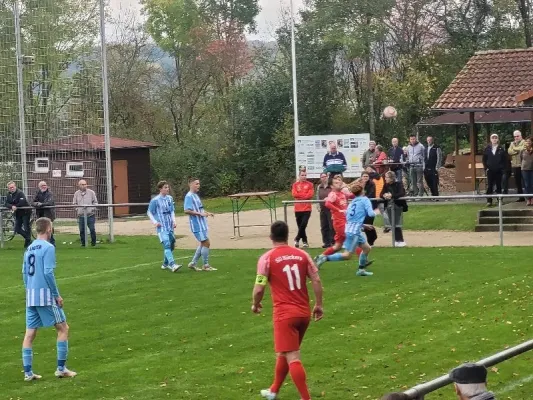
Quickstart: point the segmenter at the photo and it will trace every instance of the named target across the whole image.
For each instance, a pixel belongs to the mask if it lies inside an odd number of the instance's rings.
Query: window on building
[[[36,158],[35,161],[35,173],[48,173],[49,171],[49,159],[47,158]]]
[[[83,177],[84,175],[83,162],[68,162],[66,165],[66,176],[69,177]]]

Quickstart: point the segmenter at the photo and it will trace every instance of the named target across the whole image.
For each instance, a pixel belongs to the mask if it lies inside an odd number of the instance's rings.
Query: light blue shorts
[[[343,248],[350,252],[350,253],[354,253],[357,247],[366,243],[367,243],[366,237],[364,233],[362,232],[358,234],[349,234],[347,235],[343,245]]]
[[[27,329],[36,329],[42,327],[51,327],[66,321],[66,316],[62,308],[61,308],[56,305],[50,306],[32,306],[26,308],[26,325]]]
[[[195,237],[199,242],[203,242],[207,240],[208,240],[208,232],[207,230],[203,230],[205,231],[193,232],[193,233]]]

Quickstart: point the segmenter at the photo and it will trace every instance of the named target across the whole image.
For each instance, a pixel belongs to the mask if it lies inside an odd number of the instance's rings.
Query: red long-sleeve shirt
[[[295,200],[309,200],[313,199],[314,195],[314,189],[313,184],[309,181],[296,181],[292,186],[292,195]],[[299,212],[312,211],[312,207],[311,203],[295,203],[294,208],[295,212]]]

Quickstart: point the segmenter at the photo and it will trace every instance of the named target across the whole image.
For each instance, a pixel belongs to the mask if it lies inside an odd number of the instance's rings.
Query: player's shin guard
[[[202,257],[204,265],[209,265],[209,250],[211,250],[207,247],[202,247],[201,252]]]
[[[198,261],[201,255],[202,250],[203,246],[199,245],[201,246],[198,246],[191,262],[193,264],[197,264]]]
[[[363,252],[361,252],[359,256],[359,267],[360,269],[364,269],[366,266],[368,262],[368,255]]]
[[[327,260],[330,261],[343,261],[344,259],[342,253],[337,253],[327,256]]]
[[[24,371],[26,375],[31,375],[32,370],[32,366],[33,354],[32,348],[23,348],[22,351],[22,356]]]
[[[310,400],[310,396],[306,381],[306,373],[301,361],[297,360],[299,361],[294,361],[289,364],[289,369],[291,377],[297,389],[300,394],[302,400]]]
[[[65,367],[66,362],[68,353],[68,341],[58,341],[57,344],[57,368],[59,371],[63,371]]]
[[[274,381],[269,390],[273,393],[279,393],[280,388],[289,372],[289,366],[286,357],[282,356],[278,356],[276,361],[275,370],[275,374]]]

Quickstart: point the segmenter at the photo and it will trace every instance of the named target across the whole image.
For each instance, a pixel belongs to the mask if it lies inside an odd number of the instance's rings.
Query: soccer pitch
[[[193,399],[238,400],[259,399],[259,390],[270,386],[275,358],[273,352],[270,296],[266,299],[262,316],[251,315],[250,308],[257,259],[263,250],[212,250],[212,265],[220,269],[216,272],[193,272],[186,269],[174,274],[160,270],[161,250],[155,237],[121,238],[114,244],[87,250],[59,244],[57,277],[71,331],[68,366],[80,374],[70,381],[53,378],[56,354],[54,329],[40,331],[35,343],[34,372],[44,375],[40,382],[23,382],[21,344],[25,326],[24,313],[25,302],[21,276],[22,249],[19,240],[0,252],[2,316],[0,320],[0,399]],[[313,399],[377,399],[385,392],[404,389],[441,375],[464,361],[477,360],[530,338],[533,325],[530,248],[377,249],[371,253],[373,277],[355,277],[355,263],[327,263],[321,272],[325,293],[325,317],[321,322],[311,324],[302,348],[302,355]],[[489,385],[499,398],[529,399],[533,390],[532,354],[526,354],[501,364],[489,372]],[[289,377],[280,393],[280,399],[299,399]],[[452,388],[448,387],[427,398],[454,399]],[[186,263],[192,251],[176,250],[176,256]]]

